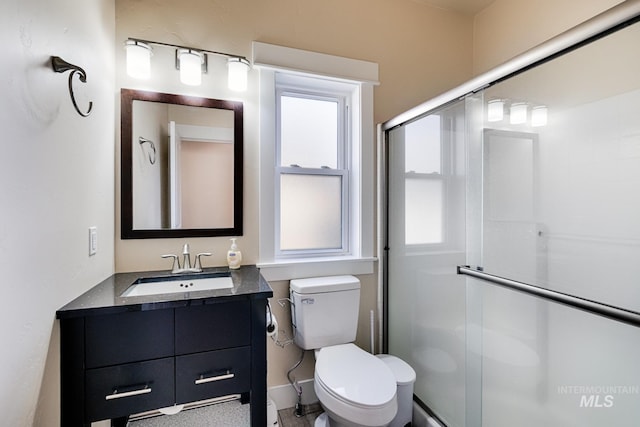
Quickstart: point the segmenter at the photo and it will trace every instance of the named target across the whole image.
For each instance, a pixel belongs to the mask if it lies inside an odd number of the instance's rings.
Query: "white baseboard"
[[[412,427],[444,427],[436,419],[432,417],[425,411],[415,402],[413,402],[413,413],[412,415],[413,419],[412,423]]]
[[[268,388],[268,394],[274,402],[278,410],[294,407],[297,402],[297,394],[293,387],[289,384],[277,386]],[[314,379],[309,379],[297,382],[302,389],[302,404],[306,405],[319,402],[314,390]]]

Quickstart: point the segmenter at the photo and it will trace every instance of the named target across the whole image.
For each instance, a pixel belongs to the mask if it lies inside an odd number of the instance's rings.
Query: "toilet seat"
[[[384,362],[353,344],[342,344],[322,348],[318,353],[316,363],[314,388],[321,403],[332,417],[365,426],[385,426],[395,417],[397,411],[396,392],[396,378]]]

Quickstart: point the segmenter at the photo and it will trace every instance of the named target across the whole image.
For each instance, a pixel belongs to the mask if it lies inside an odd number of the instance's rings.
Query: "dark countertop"
[[[237,270],[230,270],[226,267],[205,268],[202,273],[194,273],[194,277],[201,274],[230,271],[234,288],[203,291],[130,297],[123,297],[119,296],[136,280],[142,277],[161,277],[172,276],[168,270],[122,273],[114,274],[64,306],[56,312],[56,317],[60,319],[100,314],[110,314],[131,311],[143,311],[206,304],[216,299],[241,297],[248,298],[268,298],[273,296],[273,291],[256,266],[252,265],[246,265]]]

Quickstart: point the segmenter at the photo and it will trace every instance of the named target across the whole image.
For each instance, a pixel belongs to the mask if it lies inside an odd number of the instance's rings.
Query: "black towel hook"
[[[79,80],[84,83],[86,83],[87,76],[85,71],[80,67],[69,63],[57,56],[51,56],[51,62],[53,70],[58,73],[63,73],[67,71],[71,71],[68,82],[69,93],[74,107],[79,114],[83,117],[87,117],[91,113],[93,102],[89,102],[89,106],[87,112],[83,113],[79,108],[76,101],[73,89],[73,77],[77,72],[79,75]]]

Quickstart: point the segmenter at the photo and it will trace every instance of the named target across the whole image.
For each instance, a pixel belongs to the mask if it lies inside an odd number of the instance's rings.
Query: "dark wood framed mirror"
[[[232,236],[243,235],[243,103],[239,102],[127,89],[121,89],[121,238],[127,239]]]

